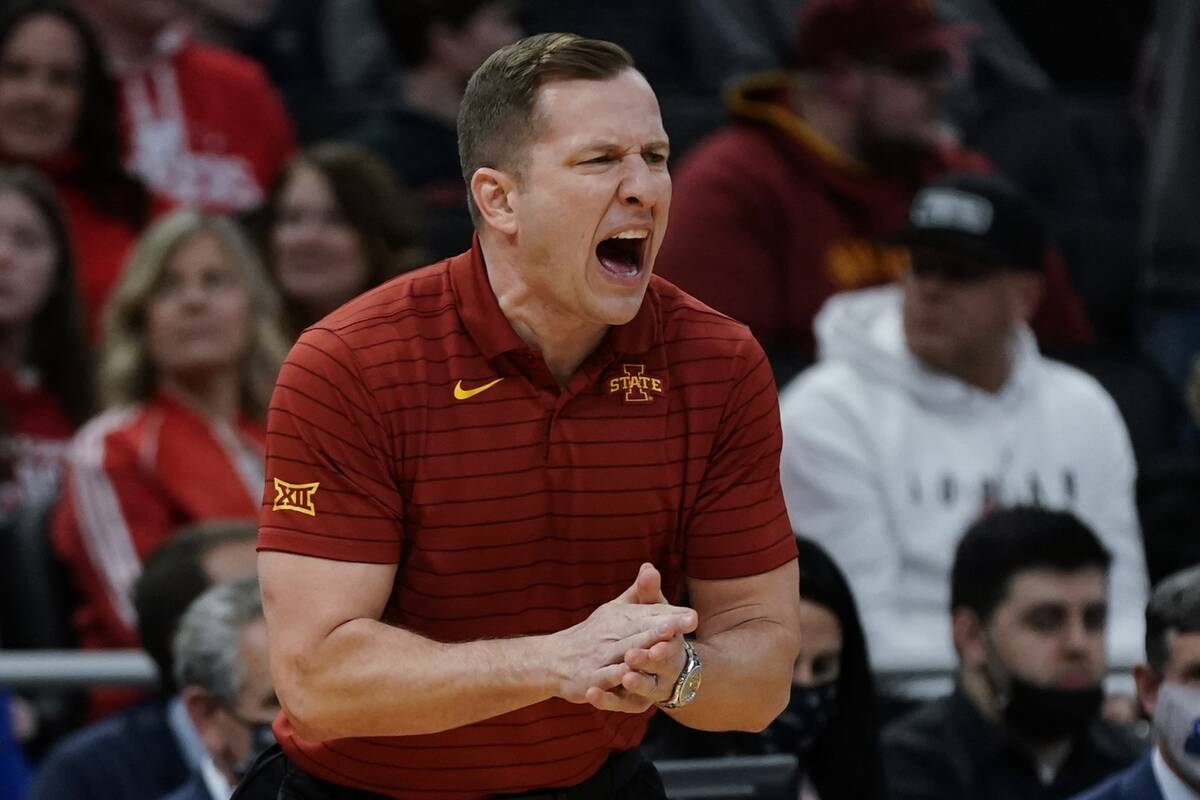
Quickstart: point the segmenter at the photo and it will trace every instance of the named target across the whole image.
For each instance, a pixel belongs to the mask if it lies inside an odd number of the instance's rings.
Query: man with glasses
[[[908,246],[912,264],[898,285],[842,294],[830,299],[815,321],[822,362],[799,377],[780,397],[784,437],[781,477],[793,529],[819,541],[846,572],[859,602],[874,667],[890,672],[952,670],[956,663],[946,611],[952,555],[963,531],[978,517],[998,508],[1022,504],[1073,511],[1096,533],[1113,556],[1110,652],[1115,664],[1129,667],[1138,659],[1147,581],[1134,500],[1135,465],[1127,431],[1113,401],[1090,376],[1041,355],[1027,324],[1045,290],[1044,259],[1049,237],[1041,216],[1013,186],[997,177],[950,175],[919,191],[910,210],[908,228],[893,241]],[[886,694],[910,697],[924,692],[922,682],[911,679],[883,687]]]
[[[946,24],[933,14],[930,3],[911,0],[807,0],[800,9],[793,70],[748,76],[725,93],[734,120],[688,153],[675,172],[675,195],[670,226],[655,271],[713,307],[749,325],[771,358],[781,380],[813,357],[813,317],[831,293],[887,283],[900,276],[904,255],[899,249],[879,244],[878,237],[901,226],[914,193],[930,179],[953,170],[989,171],[984,157],[958,147],[945,105],[957,70],[966,63],[966,43],[976,31],[970,26]],[[1087,337],[1087,324],[1060,262],[1047,271],[1047,303],[1035,326],[1040,338],[1059,343]]]
[[[257,578],[242,578],[212,587],[194,601],[181,620],[173,642],[176,678],[189,715],[208,752],[193,779],[170,794],[165,800],[229,800],[234,786],[260,753],[276,742],[270,726],[279,709],[268,664],[267,631]]]

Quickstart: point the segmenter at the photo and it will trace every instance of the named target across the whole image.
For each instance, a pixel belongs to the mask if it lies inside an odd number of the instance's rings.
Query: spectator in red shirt
[[[22,2],[12,6],[0,20],[0,160],[34,166],[52,180],[67,215],[89,332],[98,332],[100,311],[138,234],[146,222],[151,207],[144,186],[125,171],[122,161],[115,87],[108,75],[104,56],[92,27],[67,3],[50,2]]]
[[[55,495],[67,441],[92,410],[91,372],[83,336],[83,326],[76,290],[66,220],[50,183],[27,167],[0,167],[0,516],[10,516],[30,504],[48,503]]]
[[[83,600],[75,616],[81,644],[86,647],[128,647],[137,645],[131,590],[144,558],[181,525],[206,519],[252,517],[258,509],[263,467],[263,414],[285,344],[276,324],[276,299],[247,241],[229,220],[180,210],[148,229],[115,291],[108,313],[100,369],[106,411],[83,427],[72,444],[67,485],[53,519],[54,546],[69,567]]]
[[[232,51],[196,41],[189,35],[186,8],[175,0],[76,0],[78,6],[93,22],[107,47],[113,72],[120,82],[126,159],[131,169],[157,194],[179,204],[212,212],[241,212],[261,205],[267,189],[295,149],[294,130],[278,93],[258,64]]]
[[[907,261],[902,249],[881,245],[878,239],[903,227],[910,201],[924,182],[949,171],[988,171],[984,158],[959,148],[943,116],[944,99],[970,29],[943,24],[933,16],[930,3],[907,0],[810,0],[799,13],[796,71],[754,75],[726,93],[735,121],[693,149],[676,172],[677,195],[670,232],[662,250],[660,274],[751,327],[783,374],[811,359],[813,348],[812,317],[831,293],[889,282],[901,275]],[[1058,345],[1087,338],[1088,326],[1060,262],[1048,271],[1048,290],[1038,331]]]
[[[294,336],[352,298],[417,265],[421,255],[415,244],[417,236],[414,212],[386,161],[362,147],[345,143],[327,143],[308,148],[293,159],[274,184],[266,202],[260,226],[260,252],[282,296],[289,336]]]

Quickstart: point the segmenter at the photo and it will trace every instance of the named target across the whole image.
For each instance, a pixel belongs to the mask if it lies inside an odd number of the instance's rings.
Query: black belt
[[[531,792],[514,795],[503,795],[495,796],[495,800],[610,800],[633,779],[645,761],[639,750],[635,749],[614,754],[589,778],[577,785],[558,789],[535,790]]]

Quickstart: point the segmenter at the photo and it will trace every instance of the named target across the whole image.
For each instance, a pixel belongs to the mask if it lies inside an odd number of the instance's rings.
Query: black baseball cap
[[[976,262],[984,270],[1008,269],[1036,272],[1043,272],[1046,251],[1050,243],[1048,228],[1041,212],[1014,184],[996,175],[952,174],[938,179],[921,189],[911,203],[907,227],[889,241],[910,247],[917,258],[920,252],[933,252]]]

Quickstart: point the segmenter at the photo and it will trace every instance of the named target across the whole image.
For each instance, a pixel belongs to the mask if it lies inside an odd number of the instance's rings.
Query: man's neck
[[[222,373],[193,376],[167,377],[163,379],[161,387],[164,392],[200,414],[215,422],[233,424],[239,415],[241,397],[239,376],[236,371],[230,370]]]
[[[495,253],[493,249],[483,245],[488,278],[501,310],[519,337],[533,349],[540,351],[547,366],[560,386],[565,386],[578,368],[603,340],[609,326],[582,321],[544,303],[521,279],[509,253]]]
[[[950,374],[964,382],[990,394],[998,394],[1007,383],[1012,371],[1012,357],[1006,352],[992,357],[968,361]]]
[[[1021,749],[1025,750],[1033,760],[1041,781],[1047,785],[1052,782],[1071,752],[1072,741],[1069,737],[1051,740],[1033,740],[1014,731],[1006,724],[999,708],[999,701],[986,678],[978,672],[962,670],[959,677],[960,685],[968,700],[988,723],[1005,732],[1006,736]]]
[[[445,123],[452,127],[456,125],[459,107],[464,87],[460,79],[449,71],[436,65],[426,65],[414,69],[403,77],[401,88],[401,93],[407,106]]]

